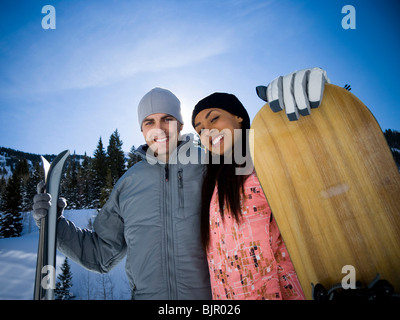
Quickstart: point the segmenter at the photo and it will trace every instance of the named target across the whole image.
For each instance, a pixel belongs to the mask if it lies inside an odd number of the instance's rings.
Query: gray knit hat
[[[180,102],[178,98],[170,91],[165,89],[159,88],[155,88],[146,94],[145,94],[139,103],[138,108],[138,118],[140,127],[141,127],[143,120],[148,116],[152,114],[159,113],[163,113],[168,114],[172,116],[178,120],[182,125],[183,123],[181,112]]]

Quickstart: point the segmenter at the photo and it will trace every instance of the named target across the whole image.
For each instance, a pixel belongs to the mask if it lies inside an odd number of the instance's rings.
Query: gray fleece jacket
[[[200,215],[201,189],[204,167],[200,162],[201,150],[194,146],[192,136],[179,145],[175,154],[171,156],[168,164],[157,163],[149,164],[155,159],[146,155],[147,146],[141,146],[137,151],[145,158],[129,169],[116,184],[108,200],[95,219],[93,232],[75,227],[73,223],[61,217],[57,224],[58,249],[73,260],[87,269],[102,273],[108,272],[127,254],[126,271],[133,293],[133,299],[211,299],[210,283],[206,255],[202,249],[200,233]],[[192,163],[186,164],[190,158]]]

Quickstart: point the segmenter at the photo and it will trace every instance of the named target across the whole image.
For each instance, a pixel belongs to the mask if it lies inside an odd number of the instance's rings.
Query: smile
[[[221,143],[219,142],[225,137],[221,134],[216,137],[212,139],[212,145],[215,146]]]
[[[153,140],[157,143],[163,143],[167,141],[168,141],[168,137],[167,137],[160,139],[156,138]]]

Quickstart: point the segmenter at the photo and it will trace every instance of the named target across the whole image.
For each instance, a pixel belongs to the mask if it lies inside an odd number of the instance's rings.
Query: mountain
[[[34,154],[0,146],[0,180],[3,176],[7,180],[17,168],[19,161],[26,160],[28,164],[30,173],[34,171],[35,165],[41,163],[41,159],[39,154]],[[51,155],[47,154],[45,155],[41,155],[45,158],[50,162],[57,156],[53,154]],[[75,155],[75,161],[80,163],[83,161],[84,155]]]

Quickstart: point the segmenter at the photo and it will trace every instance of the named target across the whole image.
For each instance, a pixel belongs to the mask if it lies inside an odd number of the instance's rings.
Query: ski
[[[69,150],[65,150],[58,155],[50,164],[45,158],[41,157],[44,174],[45,186],[45,191],[51,195],[52,200],[52,204],[46,217],[42,218],[41,223],[38,246],[38,250],[35,281],[34,294],[34,300],[54,300],[56,257],[56,236],[57,214],[57,203],[59,195],[60,182],[67,159],[70,153]]]

